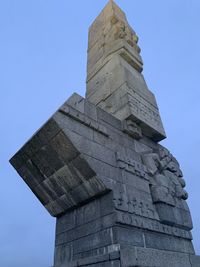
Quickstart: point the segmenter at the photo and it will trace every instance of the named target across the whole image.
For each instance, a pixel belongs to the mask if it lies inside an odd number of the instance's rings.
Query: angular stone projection
[[[10,161],[19,174],[51,215],[57,218],[55,248],[54,267],[76,267],[80,266],[101,267],[195,267],[200,266],[200,258],[195,253],[192,242],[191,230],[193,226],[189,209],[186,202],[188,195],[185,189],[185,182],[178,162],[172,154],[158,142],[166,137],[154,95],[148,89],[142,74],[143,65],[141,57],[136,34],[128,24],[125,14],[112,0],[107,5],[92,25],[89,32],[88,65],[87,88],[86,99],[74,93],[48,121],[16,154]]]

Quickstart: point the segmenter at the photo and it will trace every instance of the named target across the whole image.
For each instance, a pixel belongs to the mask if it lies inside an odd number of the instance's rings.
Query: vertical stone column
[[[135,32],[130,26],[123,11],[112,1],[110,1],[93,23],[89,30],[88,54],[87,77],[87,85],[86,98],[91,102],[97,105],[121,120],[130,119],[137,124],[143,129],[143,133],[154,140],[159,141],[165,138],[165,133],[159,113],[155,97],[148,88],[142,74],[143,64],[140,54],[140,49],[138,45],[138,38]]]
[[[89,32],[87,89],[86,99],[74,93],[24,146],[13,157],[10,162],[32,191],[52,216],[56,217],[56,231],[54,267],[173,267],[200,267],[200,259],[195,254],[192,242],[192,220],[186,200],[188,196],[185,190],[185,182],[178,160],[164,147],[157,143],[166,137],[155,98],[148,88],[142,74],[143,65],[138,44],[138,39],[135,33],[128,23],[125,14],[113,1],[109,2],[91,26]]]

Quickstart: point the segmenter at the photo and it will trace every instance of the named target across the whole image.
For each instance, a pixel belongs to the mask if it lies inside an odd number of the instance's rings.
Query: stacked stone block
[[[140,50],[137,44],[138,38],[127,22],[125,15],[114,2],[110,1],[103,11],[91,26],[89,34],[88,69],[86,99],[74,93],[41,128],[16,154],[11,160],[11,163],[36,196],[52,216],[56,217],[56,233],[54,267],[76,267],[80,266],[101,267],[196,267],[200,266],[200,259],[195,254],[192,242],[192,221],[189,209],[186,202],[188,195],[185,189],[185,182],[179,163],[171,153],[157,142],[165,138],[165,134],[154,95],[148,89],[142,75],[143,64],[140,55]]]

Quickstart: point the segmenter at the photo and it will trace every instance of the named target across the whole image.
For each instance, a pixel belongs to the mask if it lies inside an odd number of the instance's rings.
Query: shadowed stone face
[[[67,120],[62,120],[63,113],[70,115],[72,112],[68,106],[68,114],[66,110],[67,106],[60,109],[36,134],[11,160],[12,165],[14,166],[27,184],[46,208],[52,216],[56,216],[60,215],[68,210],[93,197],[106,192],[106,188],[102,181],[98,179],[95,172],[88,163],[81,152],[75,146],[67,135],[67,129],[65,129],[65,122],[67,125]],[[71,124],[73,127],[73,122],[71,119]]]
[[[10,161],[32,191],[52,216],[57,216],[54,267],[76,267],[80,266],[101,267],[173,267],[200,267],[200,258],[194,255],[191,232],[192,226],[191,216],[186,201],[188,196],[185,190],[185,182],[178,162],[166,148],[157,143],[166,137],[154,95],[149,91],[141,73],[143,67],[137,36],[128,23],[125,14],[112,0],[108,4],[92,25],[89,32],[88,69],[86,99],[74,93],[48,121],[16,154]]]
[[[160,147],[157,153],[143,154],[143,161],[147,166],[150,177],[150,186],[153,202],[155,204],[160,220],[164,223],[171,225],[175,225],[181,228],[191,230],[193,226],[189,209],[185,201],[188,197],[188,193],[184,190],[185,184],[181,170],[177,161],[170,153],[166,148]]]

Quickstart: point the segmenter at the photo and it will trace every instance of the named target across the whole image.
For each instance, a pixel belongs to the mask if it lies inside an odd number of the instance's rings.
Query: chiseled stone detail
[[[137,71],[142,71],[142,60],[139,54],[140,53],[140,49],[137,44],[138,40],[136,34],[132,28],[128,24],[125,13],[117,6],[114,2],[110,1],[101,13],[90,27],[88,47],[89,51],[88,58],[88,76],[94,75],[94,73],[99,66],[99,60],[100,64],[109,55],[117,50],[121,49],[120,53],[121,52],[128,62],[132,60],[133,66],[139,70]],[[125,55],[125,51],[127,48],[129,57]],[[120,41],[123,41],[123,45],[118,46]],[[131,47],[128,50],[127,47]]]
[[[141,139],[142,137],[142,131],[140,127],[135,123],[132,120],[128,119],[129,120],[124,120],[123,123],[123,131],[132,137],[136,139]]]
[[[154,96],[148,89],[142,74],[143,65],[138,44],[138,38],[128,23],[125,14],[114,2],[110,0],[105,8],[90,28],[89,35],[87,88],[86,99],[74,93],[18,152],[14,155],[10,161],[19,174],[49,213],[56,218],[56,229],[54,267],[137,267],[195,267],[200,266],[200,258],[196,256],[192,243],[192,222],[190,212],[186,202],[188,195],[184,188],[186,184],[178,162],[167,149],[157,143],[165,138],[165,134],[156,101]]]
[[[148,175],[146,166],[139,162],[131,158],[126,156],[119,152],[116,152],[116,159],[118,163],[118,167],[121,169],[124,169],[128,172],[130,172],[140,177],[148,180]]]
[[[150,177],[150,185],[152,196],[153,202],[155,205],[161,221],[167,224],[176,225],[182,228],[192,229],[192,222],[189,210],[185,203],[184,207],[181,207],[183,201],[188,198],[188,194],[184,189],[185,183],[182,172],[177,161],[166,148],[160,147],[157,153],[151,153],[143,155],[143,161],[147,166]]]
[[[75,120],[76,120],[90,128],[93,129],[98,132],[106,136],[108,136],[106,128],[101,124],[94,120],[88,117],[84,114],[80,112],[72,107],[71,106],[63,105],[59,110],[59,111],[72,118]]]
[[[143,64],[140,54],[140,49],[138,45],[138,38],[136,34],[129,24],[124,13],[115,3],[110,1],[91,26],[89,32],[88,57],[88,65],[87,88],[86,97],[93,103],[97,105],[121,120],[131,120],[139,125],[145,135],[156,141],[159,141],[165,138],[165,133],[159,113],[156,101],[154,96],[149,90],[142,74]],[[140,139],[141,133],[137,131],[137,135]]]
[[[191,240],[193,238],[192,237],[191,233],[183,229],[163,224],[158,220],[153,219],[154,215],[154,210],[149,208],[148,209],[150,214],[152,213],[152,216],[150,215],[148,217],[144,218],[141,217],[141,213],[139,217],[136,211],[134,214],[126,213],[121,211],[117,212],[117,222],[128,225],[134,226],[139,228],[143,228],[148,230],[178,237],[182,237],[182,238]],[[145,217],[144,214],[143,217]]]

